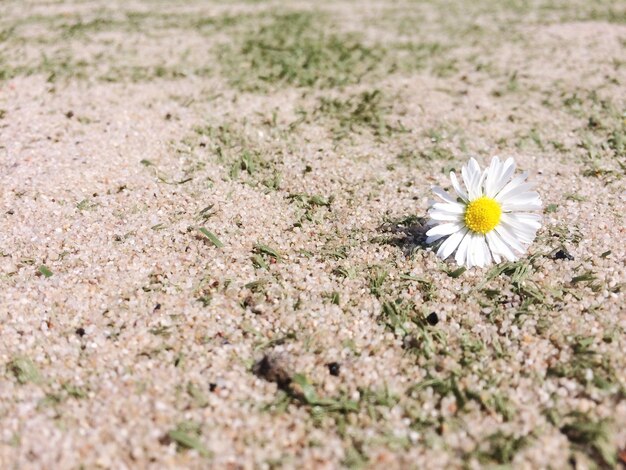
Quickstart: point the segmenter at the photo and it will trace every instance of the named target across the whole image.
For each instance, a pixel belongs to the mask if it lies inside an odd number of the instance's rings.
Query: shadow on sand
[[[426,244],[426,233],[429,228],[426,224],[427,218],[413,215],[390,220],[384,222],[379,226],[378,231],[383,234],[374,240],[381,244],[394,246],[401,249],[405,256],[409,257],[416,251],[425,249],[430,246]]]

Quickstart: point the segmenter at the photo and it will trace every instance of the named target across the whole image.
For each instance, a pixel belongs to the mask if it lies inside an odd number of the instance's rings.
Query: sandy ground
[[[2,469],[57,468],[478,468],[495,464],[524,468],[614,468],[626,455],[626,330],[625,287],[626,9],[621,1],[301,2],[28,1],[5,0],[0,3],[0,463]],[[424,246],[423,223],[432,184],[449,185],[445,174],[474,154],[483,165],[494,155],[513,156],[537,185],[545,204],[544,226],[526,258],[510,265],[459,272]]]

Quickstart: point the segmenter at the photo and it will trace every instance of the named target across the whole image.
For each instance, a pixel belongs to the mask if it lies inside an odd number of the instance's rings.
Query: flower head
[[[492,260],[498,263],[504,258],[512,262],[523,254],[534,239],[537,231],[541,225],[541,215],[529,212],[541,209],[542,204],[538,193],[532,190],[532,184],[524,182],[528,176],[524,173],[514,177],[515,163],[511,157],[502,163],[498,157],[493,157],[489,166],[483,172],[475,159],[471,158],[467,165],[463,166],[461,171],[464,187],[458,182],[455,172],[450,173],[451,182],[457,197],[451,195],[439,187],[434,187],[432,192],[444,202],[432,201],[429,211],[431,229],[427,233],[427,244],[444,238],[436,254],[444,260],[455,253],[455,260],[459,265],[484,267],[491,264]]]

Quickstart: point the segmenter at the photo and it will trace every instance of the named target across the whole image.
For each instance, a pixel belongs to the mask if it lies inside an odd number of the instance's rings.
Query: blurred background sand
[[[615,467],[626,444],[626,340],[624,219],[626,8],[623,2],[558,1],[308,2],[2,1],[0,11],[0,468],[451,468],[509,464],[517,468]],[[525,260],[491,269],[464,271],[441,261],[423,243],[425,214],[432,184],[449,185],[447,175],[474,154],[484,166],[494,154],[513,157],[537,185],[545,204],[544,226]]]

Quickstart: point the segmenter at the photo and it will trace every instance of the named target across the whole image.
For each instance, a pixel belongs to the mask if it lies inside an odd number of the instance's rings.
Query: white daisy
[[[454,172],[449,173],[456,197],[449,194],[440,187],[433,187],[433,192],[444,202],[432,201],[429,209],[430,225],[435,225],[427,233],[426,243],[432,243],[446,237],[437,250],[437,256],[445,260],[456,251],[455,260],[459,265],[484,267],[491,264],[492,258],[498,264],[502,258],[513,261],[523,254],[534,239],[537,231],[541,225],[541,215],[527,212],[540,210],[543,204],[537,192],[531,190],[532,185],[525,182],[528,174],[524,173],[512,178],[516,165],[511,157],[502,163],[498,157],[493,157],[490,166],[481,172],[480,166],[475,159],[471,158],[467,165],[463,166],[461,172],[465,188],[460,185]]]

